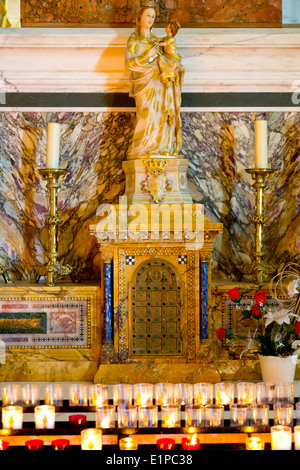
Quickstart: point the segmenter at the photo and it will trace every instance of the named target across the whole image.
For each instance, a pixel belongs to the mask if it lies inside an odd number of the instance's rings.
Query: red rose
[[[219,339],[225,339],[226,337],[226,333],[227,333],[226,329],[222,328],[219,328],[216,332],[218,340]]]
[[[239,292],[237,287],[236,287],[232,289],[227,292],[227,293],[232,301],[236,301],[240,300],[241,296],[241,294]]]
[[[263,292],[257,292],[254,294],[257,305],[262,306],[266,304],[266,300],[265,293]]]
[[[300,322],[296,322],[294,326],[295,326],[295,332],[296,334],[300,334]]]
[[[251,312],[252,316],[256,319],[259,319],[261,316],[261,310],[259,306],[255,305],[254,305],[251,310]]]

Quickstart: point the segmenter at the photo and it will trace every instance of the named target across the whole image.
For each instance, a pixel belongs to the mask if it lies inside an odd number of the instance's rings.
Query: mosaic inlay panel
[[[89,299],[80,300],[60,299],[44,299],[26,300],[10,299],[0,300],[0,338],[8,347],[71,347],[73,348],[77,346],[83,347],[88,346],[88,322],[90,307]]]

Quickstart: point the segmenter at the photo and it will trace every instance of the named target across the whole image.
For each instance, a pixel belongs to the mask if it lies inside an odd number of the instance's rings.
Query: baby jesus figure
[[[163,48],[163,54],[158,57],[159,68],[161,72],[160,76],[160,80],[168,87],[171,81],[178,85],[181,76],[182,79],[181,82],[183,81],[184,71],[185,71],[184,67],[181,62],[181,57],[177,50],[177,46],[175,37],[178,31],[181,27],[179,23],[175,21],[168,24],[165,30],[167,35],[167,36],[158,40],[158,42]]]

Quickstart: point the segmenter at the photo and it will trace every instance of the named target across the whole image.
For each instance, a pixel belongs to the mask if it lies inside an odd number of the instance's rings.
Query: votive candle
[[[265,446],[265,443],[263,439],[258,437],[249,437],[251,438],[247,438],[245,442],[246,446],[246,450],[264,450]]]
[[[86,423],[86,415],[80,414],[69,415],[69,422],[71,426],[84,426]]]
[[[221,382],[215,384],[215,400],[216,404],[221,405],[233,404],[234,402],[234,384],[229,382]]]
[[[158,406],[154,405],[149,405],[147,406],[139,406],[138,409],[138,427],[141,428],[154,428],[158,426]]]
[[[206,426],[222,426],[224,422],[224,405],[211,404],[209,405],[205,405],[205,422]]]
[[[0,440],[0,450],[7,450],[7,448],[9,444],[9,442],[2,440]]]
[[[194,384],[194,404],[204,405],[213,403],[213,384],[211,383],[206,383],[202,382],[204,383],[198,383]]]
[[[102,450],[102,432],[100,429],[94,428],[88,428],[90,429],[85,429],[81,431],[81,450]]]
[[[248,405],[256,403],[256,384],[251,382],[238,382],[237,385],[237,403],[243,405]]]
[[[125,405],[129,406],[132,405],[133,401],[133,386],[130,384],[116,384],[114,385],[113,386],[113,404],[116,406],[121,406]]]
[[[158,405],[163,405],[170,404],[174,402],[174,385],[170,383],[158,383],[154,385],[155,400],[155,404]]]
[[[55,407],[51,405],[39,405],[41,406],[36,406],[34,409],[35,421],[35,425],[36,429],[54,429],[55,425]]]
[[[72,384],[71,386],[70,384],[69,394],[70,392],[69,401],[69,405],[72,406],[88,406],[88,389],[86,384]]]
[[[103,405],[96,408],[96,428],[104,428],[106,429],[115,427],[115,409],[114,405]]]
[[[2,425],[3,429],[22,429],[23,421],[23,407],[19,406],[7,406],[2,409]]]
[[[300,450],[300,426],[298,425],[294,427],[294,442],[295,450]]]
[[[138,443],[134,439],[130,437],[128,437],[120,439],[119,444],[120,451],[121,450],[137,450],[138,448]]]
[[[94,384],[89,386],[89,403],[91,406],[95,406],[97,407],[108,404],[108,386],[106,385],[98,384]]]
[[[182,443],[181,443],[183,451],[184,450],[198,450],[200,447],[200,441],[196,433],[191,437],[186,437],[182,438]]]
[[[19,384],[7,384],[2,387],[2,406],[16,405],[20,405],[21,399],[21,388]]]
[[[162,405],[161,408],[161,424],[162,428],[173,428],[180,427],[181,425],[181,407],[182,406],[178,405],[166,404],[168,405]]]
[[[174,450],[175,448],[175,440],[171,438],[162,438],[157,440],[157,449],[162,450]]]
[[[174,403],[182,405],[188,405],[193,404],[193,386],[192,384],[180,383],[176,383],[178,384],[174,384]]]
[[[291,450],[292,442],[292,430],[290,426],[278,426],[280,425],[271,427],[271,449],[274,450]]]
[[[25,445],[27,450],[42,450],[44,446],[44,441],[40,439],[31,439],[27,441],[26,440]]]
[[[34,406],[38,405],[40,401],[39,398],[39,386],[35,384],[27,384],[22,386],[22,398],[21,405],[26,406]]]
[[[185,408],[184,412],[185,416],[185,426],[188,427],[197,427],[202,426],[204,425],[205,415],[205,407],[201,405],[197,405],[196,404],[192,405],[186,405]]]
[[[130,405],[126,406],[118,406],[117,410],[118,420],[118,427],[120,428],[133,427],[137,427],[137,407],[134,405]]]
[[[51,383],[46,386],[45,391],[45,404],[47,405],[58,406],[62,406],[63,404],[63,396],[62,387],[60,384],[56,383]]]
[[[53,450],[69,450],[69,446],[70,442],[68,439],[59,438],[61,439],[56,439],[52,441],[51,445]]]
[[[137,406],[141,406],[152,405],[153,403],[153,384],[145,383],[138,383],[133,385],[134,404]]]

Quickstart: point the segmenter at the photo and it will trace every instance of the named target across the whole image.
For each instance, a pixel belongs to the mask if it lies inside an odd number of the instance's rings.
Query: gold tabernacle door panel
[[[166,356],[183,357],[185,353],[184,328],[184,284],[181,282],[179,273],[172,264],[163,259],[157,258],[150,258],[138,266],[133,275],[132,281],[129,285],[128,297],[129,319],[129,356],[132,358],[136,357],[143,358]]]

